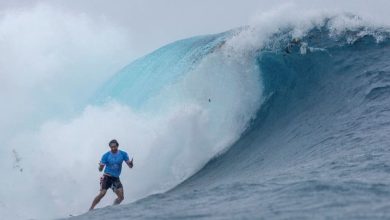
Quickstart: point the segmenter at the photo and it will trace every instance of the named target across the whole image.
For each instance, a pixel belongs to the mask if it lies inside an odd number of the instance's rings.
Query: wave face
[[[79,219],[120,217],[127,218],[131,217],[153,219],[195,218],[216,219],[269,219],[282,218],[311,219],[315,218],[374,219],[390,218],[388,203],[390,192],[390,153],[388,145],[390,141],[390,43],[387,32],[382,29],[360,26],[352,29],[346,28],[336,33],[332,27],[333,18],[323,20],[321,24],[310,28],[298,39],[294,37],[293,30],[288,28],[275,32],[258,48],[251,48],[248,53],[254,52],[253,58],[256,64],[261,83],[263,102],[257,106],[256,120],[250,121],[250,126],[243,130],[239,139],[224,153],[211,159],[202,169],[179,185],[166,193],[153,195],[126,206],[111,207],[78,217]],[[203,42],[198,48],[203,48],[222,36],[243,37],[242,33],[254,31],[249,29],[243,29],[237,34],[228,33],[188,40],[196,43]],[[123,98],[128,99],[127,91],[123,93],[116,91],[112,94],[124,94]],[[139,105],[140,101],[132,98],[129,102]],[[228,47],[225,43],[218,48]],[[148,96],[152,90],[143,93]],[[250,95],[252,91],[248,90],[246,94]],[[174,74],[173,79],[181,74]],[[208,52],[214,54],[214,50]]]
[[[113,99],[129,105],[136,108],[140,106],[150,98],[157,95],[163,88],[178,81],[180,77],[194,69],[203,58],[213,50],[224,42],[227,34],[214,35],[202,37],[196,37],[176,42],[161,48],[149,55],[143,58],[137,60],[124,68],[99,90],[95,97],[96,103],[103,103],[108,100]]]

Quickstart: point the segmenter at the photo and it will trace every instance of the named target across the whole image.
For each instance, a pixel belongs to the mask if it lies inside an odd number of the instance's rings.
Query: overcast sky
[[[351,0],[347,1],[333,0],[322,1],[318,0],[294,0],[296,1],[276,0],[271,1],[265,0],[117,0],[113,1],[101,0],[22,0],[15,1],[0,0],[0,12],[4,13],[10,10],[28,9],[33,7],[38,4],[47,4],[70,13],[83,14],[97,20],[106,21],[123,28],[127,30],[132,42],[135,56],[140,56],[172,41],[197,35],[208,34],[220,32],[244,25],[249,23],[251,19],[257,14],[269,10],[287,2],[292,2],[303,10],[314,8],[315,9],[336,9],[344,11],[357,13],[366,17],[371,17],[378,20],[389,20],[390,16],[387,15],[390,8],[390,1],[386,0]]]

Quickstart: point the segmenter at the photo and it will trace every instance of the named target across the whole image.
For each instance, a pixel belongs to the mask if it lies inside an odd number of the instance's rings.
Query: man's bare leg
[[[108,190],[102,189],[98,195],[97,195],[93,201],[93,202],[89,210],[90,210],[90,211],[94,209],[94,208],[100,201],[105,195],[107,191]]]
[[[118,197],[118,199],[117,197],[114,201],[114,205],[117,205],[121,203],[124,199],[124,193],[123,188],[118,188],[120,189],[116,189],[115,192]]]

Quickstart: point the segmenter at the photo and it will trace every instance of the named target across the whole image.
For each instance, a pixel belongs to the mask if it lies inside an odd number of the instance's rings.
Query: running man
[[[101,186],[100,193],[95,197],[89,210],[93,210],[95,207],[105,195],[108,189],[110,188],[116,193],[117,197],[114,202],[114,205],[118,205],[122,202],[124,198],[124,194],[123,187],[120,181],[119,177],[121,172],[123,160],[127,164],[129,168],[133,168],[133,159],[129,160],[128,154],[124,151],[118,150],[119,144],[115,139],[109,142],[109,146],[111,150],[104,154],[99,164],[99,172],[101,172],[105,166],[103,177],[101,177],[100,184]]]

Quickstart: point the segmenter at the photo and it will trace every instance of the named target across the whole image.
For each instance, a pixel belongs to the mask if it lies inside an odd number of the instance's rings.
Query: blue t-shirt
[[[119,176],[121,172],[122,166],[123,161],[128,161],[129,159],[128,154],[125,152],[120,150],[119,149],[117,153],[113,153],[110,151],[108,152],[103,155],[100,163],[104,165],[105,165],[104,173],[108,174],[115,177],[119,177]]]

